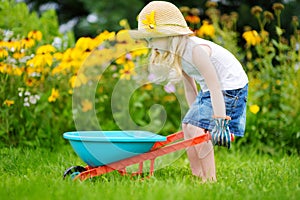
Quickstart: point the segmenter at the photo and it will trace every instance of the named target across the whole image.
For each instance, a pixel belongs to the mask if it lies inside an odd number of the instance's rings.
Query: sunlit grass
[[[59,152],[49,152],[45,149],[30,150],[28,149],[0,149],[1,161],[0,168],[1,174],[0,193],[1,199],[119,199],[218,199],[298,199],[300,196],[300,161],[299,157],[293,156],[278,156],[272,157],[265,155],[258,155],[249,151],[228,151],[224,149],[216,149],[216,162],[217,166],[218,182],[201,184],[199,179],[191,175],[185,154],[172,164],[156,171],[154,176],[148,179],[142,179],[137,177],[123,176],[116,172],[109,173],[83,182],[67,180],[62,180],[62,175],[65,169],[73,165],[84,165],[80,159],[74,154],[72,149],[64,146]]]

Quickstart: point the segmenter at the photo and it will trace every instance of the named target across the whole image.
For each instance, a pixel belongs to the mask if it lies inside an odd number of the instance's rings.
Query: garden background
[[[112,65],[103,71],[98,69],[97,75],[103,73],[99,80],[93,103],[90,98],[80,99],[78,106],[82,116],[86,116],[95,109],[103,130],[121,129],[114,121],[119,112],[122,116],[122,109],[116,108],[112,114],[111,102],[112,93],[118,81],[124,85],[139,81],[140,88],[133,92],[128,108],[134,122],[140,126],[145,126],[153,122],[157,126],[162,127],[160,134],[167,135],[180,129],[181,110],[185,103],[181,100],[182,92],[179,85],[177,89],[168,88],[150,83],[146,80],[142,83],[140,74],[136,74],[134,66],[146,59],[148,50],[132,52],[125,52],[129,49],[147,47],[143,42],[136,44],[126,35],[126,29],[136,26],[136,21],[131,15],[137,15],[138,9],[126,19],[126,15],[130,10],[122,15],[106,14],[101,17],[109,20],[120,20],[107,23],[117,25],[110,27],[98,25],[100,13],[93,14],[95,18],[89,25],[96,28],[91,36],[88,28],[74,33],[72,28],[62,34],[59,30],[62,26],[57,16],[73,14],[65,11],[58,14],[55,10],[45,8],[59,8],[60,4],[47,4],[43,1],[33,1],[28,4],[9,1],[2,1],[0,11],[1,25],[0,59],[1,57],[0,78],[1,103],[0,128],[1,146],[26,146],[54,148],[63,144],[62,133],[68,131],[76,129],[73,118],[72,95],[75,90],[90,84],[92,77],[86,77],[85,73],[76,74],[81,67],[94,59],[90,54],[97,54],[94,49],[101,44],[102,49],[96,51],[107,59]],[[299,152],[300,141],[299,116],[299,59],[300,55],[299,46],[300,33],[297,12],[291,17],[292,10],[299,7],[298,3],[293,1],[285,6],[279,3],[251,7],[246,4],[240,4],[243,15],[212,2],[205,3],[199,8],[186,5],[180,7],[188,23],[198,36],[209,39],[229,49],[242,63],[249,77],[249,94],[247,114],[247,127],[245,137],[237,140],[236,145],[254,148],[261,152],[274,153],[280,151],[287,153],[294,153]],[[149,116],[149,108],[154,104],[163,105],[167,116],[165,121],[154,120],[150,123],[151,119],[161,119],[162,110],[152,111],[153,116]],[[103,10],[104,5],[100,3],[92,8],[89,1],[79,3],[84,5],[86,16],[82,20],[92,17],[86,14],[96,9]],[[244,16],[252,19],[249,24],[243,22],[243,31],[238,30],[241,25],[238,21],[243,21]],[[38,2],[43,4],[38,11],[30,10],[36,7]],[[92,125],[86,129],[96,128]],[[61,5],[67,5],[68,0]],[[261,6],[271,6],[266,8]],[[288,13],[284,10],[288,8]]]
[[[181,85],[161,85],[152,83],[144,69],[135,66],[143,66],[149,52],[144,41],[135,42],[128,36],[127,29],[137,27],[136,16],[147,1],[136,0],[126,1],[46,1],[24,1],[2,0],[0,6],[0,146],[2,155],[16,154],[24,149],[57,152],[64,150],[69,144],[61,137],[64,132],[76,130],[116,130],[135,127],[156,132],[162,135],[167,135],[180,130],[180,123],[183,113],[187,109]],[[291,156],[297,158],[300,151],[300,95],[299,78],[300,56],[299,1],[265,1],[261,2],[245,1],[222,1],[216,2],[196,1],[191,4],[173,1],[182,11],[190,27],[196,35],[213,41],[230,50],[242,63],[249,78],[249,95],[247,107],[247,120],[245,137],[236,139],[230,152],[246,151],[250,150],[258,155],[281,156]],[[128,112],[134,124],[124,120]],[[94,94],[89,94],[92,87]],[[122,105],[115,102],[126,102]],[[299,188],[300,183],[294,183]],[[296,170],[296,175],[300,173]]]

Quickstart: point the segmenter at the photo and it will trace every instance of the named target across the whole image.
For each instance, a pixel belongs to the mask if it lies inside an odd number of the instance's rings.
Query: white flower
[[[8,40],[13,36],[14,32],[9,30],[4,30],[5,41],[6,40]]]
[[[23,105],[27,107],[28,107],[32,104],[36,104],[37,102],[40,98],[40,96],[36,94],[34,95],[30,95],[32,94],[28,91],[27,90],[24,94],[25,98],[24,99],[24,103]],[[19,96],[22,97],[23,95],[23,93],[21,92],[19,92]]]
[[[18,94],[19,97],[22,97],[23,95],[24,88],[18,88],[19,93]]]
[[[19,58],[19,62],[24,63],[25,63],[30,59],[32,58],[29,56],[25,56],[23,57],[20,59]]]
[[[29,98],[29,102],[32,104],[36,104],[38,99],[34,96],[30,96]]]
[[[62,47],[62,43],[63,43],[62,39],[58,37],[55,37],[53,41],[52,46],[53,46],[59,49]]]

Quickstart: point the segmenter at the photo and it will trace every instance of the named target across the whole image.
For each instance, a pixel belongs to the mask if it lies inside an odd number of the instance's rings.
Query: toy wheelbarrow
[[[143,172],[143,162],[150,160],[150,172],[149,170],[150,177],[154,172],[154,163],[156,158],[163,155],[173,152],[208,141],[212,138],[209,133],[200,136],[185,140],[183,140],[183,132],[181,131],[170,135],[166,137],[146,131],[78,131],[76,132],[67,132],[63,134],[63,138],[68,139],[76,154],[88,165],[86,167],[78,166],[73,166],[67,169],[64,173],[64,178],[70,175],[73,180],[79,179],[83,181],[83,180],[111,172],[116,170],[122,175],[127,174],[126,167],[136,164],[139,164],[139,171],[132,173],[132,175],[141,175]]]

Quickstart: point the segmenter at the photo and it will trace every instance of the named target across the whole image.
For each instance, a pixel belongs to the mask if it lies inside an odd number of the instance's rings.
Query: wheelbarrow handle
[[[181,139],[183,139],[184,135],[183,131],[180,131],[169,135],[166,137],[166,141],[160,142],[158,142],[154,143],[153,148],[152,146],[151,151],[159,148],[166,145]]]

